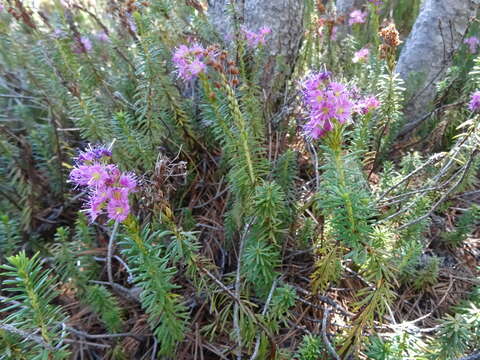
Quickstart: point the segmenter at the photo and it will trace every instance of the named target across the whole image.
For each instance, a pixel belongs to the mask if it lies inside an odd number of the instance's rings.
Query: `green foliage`
[[[4,263],[3,262],[4,257],[12,256],[13,254],[20,244],[21,240],[20,225],[17,220],[8,218],[10,217],[6,214],[2,214],[0,217],[0,248],[2,251],[2,258],[0,258],[0,262]]]
[[[418,15],[420,10],[421,0],[408,0],[397,4],[393,8],[393,16],[395,24],[400,24],[403,26],[399,28],[399,33],[409,33],[414,24],[415,20]]]
[[[177,270],[168,265],[168,257],[162,256],[162,249],[154,243],[167,234],[151,232],[147,227],[140,231],[139,226],[131,219],[126,226],[127,232],[122,243],[124,253],[131,268],[134,276],[134,281],[142,290],[140,298],[143,307],[148,315],[149,323],[161,346],[160,353],[167,354],[172,352],[185,335],[185,329],[188,316],[187,310],[179,295],[172,292],[179,287],[171,282]]]
[[[379,99],[381,103],[379,111],[381,115],[378,122],[374,125],[378,128],[374,136],[376,139],[376,148],[374,149],[377,153],[376,156],[386,156],[385,152],[390,150],[392,143],[401,127],[403,115],[402,113],[405,89],[404,87],[404,82],[397,73],[391,73],[380,76],[378,87],[379,87]]]
[[[455,246],[460,246],[467,238],[469,234],[473,231],[475,226],[480,220],[480,207],[474,204],[470,207],[462,214],[458,218],[457,223],[455,227],[452,231],[444,233],[442,237],[443,240],[450,245]]]
[[[274,270],[279,264],[279,254],[277,246],[268,243],[264,240],[257,240],[254,238],[247,243],[244,253],[244,269],[246,278],[257,290],[261,294],[265,297],[274,279],[279,274]]]
[[[413,284],[415,288],[419,290],[429,286],[435,285],[438,281],[439,268],[441,259],[435,256],[426,257],[426,258],[420,268],[415,271]]]
[[[331,231],[333,238],[341,241],[342,245],[352,248],[351,256],[354,258],[362,257],[362,251],[365,240],[369,235],[371,228],[369,224],[369,219],[374,215],[365,181],[360,171],[360,168],[356,158],[353,154],[343,155],[340,151],[332,150],[325,148],[326,161],[324,166],[321,187],[322,191],[317,194],[318,203],[316,205],[330,221],[329,231]]]
[[[3,321],[6,326],[10,325],[18,331],[10,330],[9,326],[1,329],[18,335],[25,334],[31,334],[38,331],[39,337],[25,344],[27,351],[32,351],[31,359],[43,359],[47,357],[54,359],[67,359],[69,354],[62,342],[61,331],[61,324],[65,322],[66,318],[61,308],[52,303],[56,295],[55,289],[56,283],[56,278],[51,276],[51,270],[43,270],[38,253],[31,258],[26,257],[26,253],[22,252],[16,255],[7,258],[8,264],[1,265],[2,275],[7,279],[3,281],[2,288],[10,295],[3,302],[10,305],[0,310],[7,313]]]
[[[113,333],[121,331],[122,325],[122,311],[116,299],[104,286],[98,285],[87,286],[85,293],[86,298],[82,298],[82,302],[89,305],[95,313],[99,314],[108,331]]]
[[[480,339],[480,331],[479,290],[477,287],[471,296],[471,301],[466,302],[457,307],[456,313],[452,315],[447,315],[442,322],[436,338],[432,342],[430,347],[433,351],[429,356],[430,359],[434,359],[446,360],[455,359],[465,354],[470,354],[477,350]]]
[[[332,245],[319,248],[317,251],[318,258],[315,263],[315,270],[312,274],[312,289],[316,292],[325,291],[331,283],[336,283],[340,278],[343,271],[341,261],[342,257],[341,250],[338,246],[332,244]]]
[[[254,222],[247,238],[245,247],[243,268],[246,278],[255,288],[259,293],[265,296],[268,292],[274,279],[277,275],[275,268],[280,264],[280,255],[279,251],[282,243],[282,237],[286,231],[285,224],[287,213],[285,202],[285,196],[279,185],[273,182],[267,183],[266,182],[256,188],[252,206]]]
[[[415,335],[411,335],[408,331],[400,331],[389,336],[388,340],[385,340],[378,336],[373,336],[369,339],[370,343],[366,354],[370,358],[376,360],[402,360],[406,358],[425,359],[421,354],[419,340]]]
[[[367,352],[368,357],[377,360],[398,360],[408,358],[412,358],[424,360],[434,359],[449,360],[454,360],[464,356],[474,354],[478,349],[480,322],[478,307],[478,288],[476,288],[471,295],[470,300],[465,301],[455,308],[454,314],[448,314],[443,317],[439,325],[435,330],[434,336],[425,341],[422,337],[418,329],[414,324],[408,323],[399,324],[395,332],[383,338],[376,336],[371,337]]]
[[[392,234],[387,230],[381,227],[375,227],[372,232],[367,261],[362,270],[362,274],[368,286],[361,289],[357,293],[361,300],[354,304],[355,309],[361,310],[359,314],[353,322],[354,326],[348,334],[344,343],[340,351],[343,353],[351,353],[358,350],[362,345],[362,338],[361,333],[364,328],[373,326],[376,317],[382,318],[390,309],[390,305],[396,297],[394,289],[395,281],[395,271],[391,259],[391,255],[387,251]]]
[[[281,243],[282,238],[281,237],[285,232],[284,224],[286,221],[285,196],[279,185],[274,182],[270,182],[257,186],[253,202],[253,215],[257,217],[254,228],[253,227],[252,232],[257,239],[262,238],[271,243],[277,244]]]
[[[280,331],[282,325],[286,325],[291,317],[290,309],[295,305],[297,296],[294,288],[288,285],[284,285],[276,288],[273,294],[266,321],[267,321],[276,334]]]
[[[472,82],[473,82],[476,88],[478,88],[480,85],[480,56],[477,56],[474,61],[474,65],[472,69],[469,74]]]
[[[403,122],[403,105],[423,74],[402,81],[378,55],[379,25],[393,18],[405,39],[419,10],[420,0],[386,2],[378,10],[368,3],[368,22],[347,28],[334,10],[334,1],[304,1],[302,42],[294,65],[288,56],[276,55],[268,48],[277,41],[275,29],[257,49],[250,48],[242,30],[243,10],[233,1],[226,10],[234,18],[232,40],[225,40],[210,21],[205,1],[150,1],[113,1],[68,5],[52,2],[10,1],[0,13],[0,106],[0,262],[2,267],[0,359],[67,359],[70,353],[80,358],[182,358],[266,358],[327,359],[335,357],[317,333],[324,303],[332,307],[327,330],[334,350],[343,358],[402,359],[455,359],[474,352],[479,342],[478,295],[442,315],[430,308],[440,273],[463,271],[454,279],[471,284],[461,254],[474,251],[476,232],[480,214],[477,202],[480,118],[464,106],[480,83],[480,57],[468,53],[464,44],[452,57],[453,65],[437,83],[438,109],[422,130],[401,142],[396,139]],[[79,208],[88,206],[90,194],[74,189],[68,179],[74,155],[89,143],[109,145],[120,170],[135,172],[139,185],[130,200],[131,214],[114,237],[104,215],[90,222]],[[307,110],[302,102],[301,80],[312,71],[331,70],[333,80],[347,84],[355,101],[375,94],[382,106],[365,114],[356,111],[346,124],[334,123],[334,130],[314,141],[302,134]],[[195,80],[182,81],[171,55],[181,45],[198,43],[217,56]],[[411,304],[431,315],[424,321],[413,321],[404,310]],[[352,63],[353,53],[365,47],[371,51],[367,62]],[[451,214],[454,226],[439,234]],[[80,39],[91,41],[92,49],[81,49]],[[436,319],[439,328],[422,329]],[[479,31],[475,21],[469,29],[469,35]],[[458,267],[442,259],[458,258]],[[273,28],[277,27],[276,19],[265,19]]]
[[[318,336],[312,335],[305,335],[303,338],[296,355],[296,359],[301,360],[315,360],[319,359],[324,358],[325,354],[324,346],[322,340]]]
[[[397,251],[396,266],[397,267],[400,281],[404,283],[410,282],[412,279],[412,275],[415,271],[419,264],[422,254],[423,249],[423,245],[418,241],[413,240],[411,241],[406,241],[399,247]]]
[[[278,158],[274,172],[276,181],[286,195],[289,200],[293,200],[295,195],[295,194],[291,192],[295,190],[294,183],[295,180],[298,175],[298,153],[292,150],[288,150]]]

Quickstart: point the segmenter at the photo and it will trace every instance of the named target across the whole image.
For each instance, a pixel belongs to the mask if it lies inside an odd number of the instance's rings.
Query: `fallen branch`
[[[18,335],[22,337],[26,340],[29,340],[33,341],[37,343],[43,347],[48,350],[53,351],[56,349],[46,342],[44,340],[41,336],[35,335],[35,333],[29,333],[20,329],[19,329],[12,325],[8,324],[0,324],[0,329],[4,330],[11,333]]]
[[[340,360],[340,358],[329,340],[327,334],[327,325],[328,317],[330,313],[330,308],[326,305],[325,308],[322,321],[322,337],[325,344],[327,348],[330,353],[336,360]]]

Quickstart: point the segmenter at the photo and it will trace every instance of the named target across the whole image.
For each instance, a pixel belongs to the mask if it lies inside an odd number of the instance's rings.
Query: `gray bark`
[[[337,39],[341,40],[345,38],[347,34],[351,34],[352,28],[348,24],[349,18],[349,14],[354,10],[360,10],[364,11],[364,6],[368,0],[336,0],[335,5],[337,15],[346,17],[343,24],[337,27]]]
[[[357,9],[361,9],[366,2],[366,0],[337,0],[336,3],[337,14],[344,14],[348,15],[352,10]]]
[[[256,31],[263,26],[269,26],[272,31],[267,40],[268,58],[264,73],[265,77],[263,85],[268,94],[273,87],[279,89],[290,74],[297,57],[303,35],[304,0],[215,0],[210,0],[208,12],[210,20],[221,36],[228,38],[233,36],[234,21],[252,31]],[[281,58],[286,67],[280,73],[277,61]],[[230,4],[233,1],[235,8],[235,13],[232,12],[232,8]]]
[[[396,70],[405,81],[412,95],[408,101],[405,112],[407,125],[403,132],[407,132],[417,124],[430,111],[436,92],[436,83],[441,80],[445,72],[452,62],[452,55],[460,45],[468,26],[469,19],[474,16],[478,8],[479,0],[424,0],[419,15],[401,53]]]

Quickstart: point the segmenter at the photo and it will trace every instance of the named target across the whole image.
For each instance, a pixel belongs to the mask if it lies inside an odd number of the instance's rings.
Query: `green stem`
[[[329,145],[333,152],[333,157],[337,171],[338,180],[342,193],[342,197],[344,200],[351,231],[354,235],[356,227],[355,217],[353,215],[353,210],[352,201],[350,198],[350,194],[347,190],[347,178],[345,172],[345,167],[343,162],[342,153],[342,136],[343,130],[341,126],[337,126],[335,131],[332,134],[330,138],[330,143]]]
[[[351,232],[352,234],[356,232],[356,224],[354,216],[352,203],[349,192],[347,190],[346,181],[346,177],[344,164],[342,156],[342,151],[340,143],[337,143],[337,146],[331,146],[334,154],[334,160],[341,191],[342,191],[342,196],[344,200],[348,218],[350,223]]]
[[[244,118],[242,114],[234,91],[223,74],[221,75],[224,87],[227,93],[227,98],[229,102],[229,107],[232,113],[233,118],[235,119],[236,125],[240,133],[241,139],[241,145],[243,148],[245,154],[248,170],[249,175],[252,185],[256,184],[255,183],[255,178],[253,166],[248,141],[248,134],[246,128],[246,123]]]
[[[114,241],[118,231],[119,221],[115,221],[109,241],[108,245],[107,260],[107,270],[108,280],[110,284],[113,284],[112,265],[112,259],[113,253]]]
[[[220,106],[217,99],[210,96],[211,94],[215,94],[205,74],[200,74],[199,76],[201,84],[205,92],[205,97],[210,104],[215,114],[216,118],[222,129],[226,138],[232,139],[233,135],[231,131],[226,124],[224,119],[221,114],[220,110]]]
[[[29,299],[34,313],[34,317],[36,321],[36,323],[40,328],[40,332],[42,337],[47,344],[51,345],[51,342],[47,326],[42,312],[40,308],[39,300],[36,292],[35,291],[35,284],[33,284],[32,280],[28,272],[24,271],[24,281],[27,295]]]

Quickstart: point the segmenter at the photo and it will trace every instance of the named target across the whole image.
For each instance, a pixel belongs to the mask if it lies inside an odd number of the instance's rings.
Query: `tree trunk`
[[[338,0],[336,1],[336,5],[337,13],[340,15],[346,15],[348,16],[351,11],[355,9],[361,9],[366,2],[366,0]]]
[[[232,37],[235,22],[240,26],[244,25],[249,30],[256,31],[263,26],[269,26],[272,31],[267,40],[268,57],[264,72],[263,87],[269,100],[274,101],[281,96],[281,92],[294,67],[300,47],[304,29],[303,23],[304,7],[304,0],[233,0],[233,5],[231,0],[210,0],[208,12],[212,23],[220,34],[227,39]]]
[[[412,95],[408,100],[405,113],[407,124],[401,134],[405,134],[416,126],[432,107],[432,102],[435,98],[436,84],[443,76],[445,72],[452,62],[453,53],[460,45],[468,26],[469,20],[475,14],[478,7],[477,0],[425,0],[423,4],[418,17],[402,51],[397,65],[396,70],[406,82]]]

